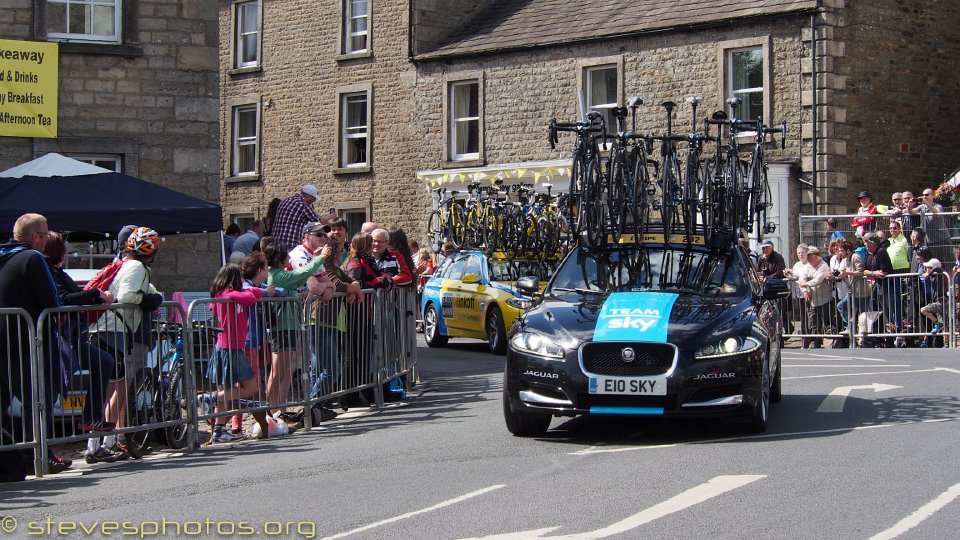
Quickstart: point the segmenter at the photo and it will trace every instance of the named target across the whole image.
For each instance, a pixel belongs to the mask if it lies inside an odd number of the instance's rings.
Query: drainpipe
[[[811,15],[810,27],[811,31],[811,63],[812,85],[812,163],[813,215],[818,215],[818,107],[817,74],[816,20],[817,15],[822,8],[820,0],[818,0],[817,11]]]

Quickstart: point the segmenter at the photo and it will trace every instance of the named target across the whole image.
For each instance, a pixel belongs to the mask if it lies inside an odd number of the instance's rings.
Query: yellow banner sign
[[[0,136],[44,138],[57,138],[58,88],[58,43],[6,40],[0,40]]]

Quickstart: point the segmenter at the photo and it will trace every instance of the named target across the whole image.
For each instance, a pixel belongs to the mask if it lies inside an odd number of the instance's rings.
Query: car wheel
[[[783,364],[779,365],[775,374],[773,378],[773,382],[770,391],[770,401],[773,403],[780,403],[782,399],[782,384],[781,379],[782,365]]]
[[[486,321],[486,330],[490,351],[495,354],[500,355],[505,354],[507,346],[506,333],[503,316],[501,311],[497,306],[493,306],[488,313]]]
[[[441,347],[446,345],[448,341],[448,337],[444,336],[439,333],[439,318],[434,304],[429,304],[424,314],[424,334],[426,342],[429,347]]]
[[[549,428],[552,419],[552,415],[546,414],[530,414],[514,413],[510,407],[508,394],[505,380],[502,399],[504,417],[507,428],[513,436],[525,437],[539,436],[545,434]]]
[[[771,388],[770,377],[768,373],[768,368],[765,362],[762,378],[761,389],[761,396],[754,408],[752,417],[748,427],[749,431],[755,433],[761,433],[766,431],[768,423],[769,408],[771,397]]]

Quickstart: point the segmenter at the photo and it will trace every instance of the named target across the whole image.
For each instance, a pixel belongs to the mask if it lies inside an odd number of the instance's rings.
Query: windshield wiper
[[[590,294],[604,295],[609,293],[606,291],[594,290],[579,288],[553,287],[550,291],[557,291],[574,292]]]

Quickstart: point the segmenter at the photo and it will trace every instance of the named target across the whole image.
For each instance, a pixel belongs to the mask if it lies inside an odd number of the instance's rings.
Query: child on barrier
[[[266,306],[255,304],[247,308],[248,324],[248,329],[244,345],[244,351],[253,371],[256,387],[260,392],[261,386],[261,370],[266,368],[269,355],[269,348],[265,346],[266,337],[265,312]],[[265,293],[269,288],[265,283],[269,268],[265,257],[261,251],[255,251],[243,259],[240,266],[243,280],[243,289],[259,288]],[[232,434],[237,435],[243,435],[243,414],[237,414],[232,417]],[[281,288],[273,287],[275,297],[287,297],[286,291]]]
[[[244,341],[247,335],[248,311],[261,296],[274,296],[275,289],[268,286],[265,293],[258,288],[244,289],[240,267],[231,262],[220,269],[214,279],[210,291],[211,298],[228,299],[228,303],[215,303],[210,305],[222,330],[218,336],[215,350],[208,363],[207,378],[217,386],[217,391],[200,395],[200,401],[214,406],[214,413],[219,412],[224,408],[236,408],[236,400],[252,397],[258,393],[259,388],[253,371],[244,353]],[[243,434],[237,435],[225,429],[225,423],[216,423],[209,445],[215,442],[229,442],[243,438]],[[268,433],[265,415],[263,411],[252,413],[260,427],[260,438],[266,438]]]
[[[285,303],[273,309],[277,319],[270,329],[270,344],[272,352],[272,362],[267,384],[267,394],[269,403],[273,404],[286,403],[291,382],[290,378],[291,372],[290,359],[299,346],[297,338],[300,332],[300,322],[296,304]],[[265,246],[263,251],[269,266],[267,284],[291,291],[305,284],[309,277],[319,272],[332,252],[332,246],[327,244],[314,250],[312,261],[297,269],[286,271],[289,258],[287,246],[281,242],[274,242]],[[274,416],[284,413],[281,407]]]

